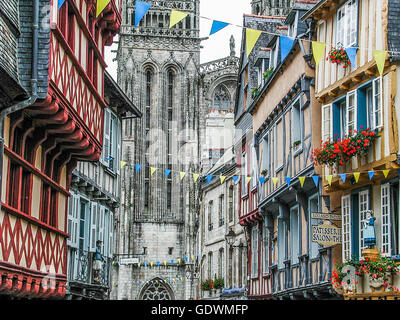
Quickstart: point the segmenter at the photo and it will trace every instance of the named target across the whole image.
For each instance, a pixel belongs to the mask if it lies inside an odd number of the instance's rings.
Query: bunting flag
[[[207,175],[207,183],[208,185],[211,181],[213,177],[212,175]]]
[[[142,165],[136,164],[135,167],[135,171],[137,172],[141,169]]]
[[[276,188],[277,184],[279,180],[279,178],[277,177],[273,177],[272,179],[274,187]]]
[[[326,44],[320,42],[314,41],[313,40],[312,45],[313,56],[317,66],[317,68],[324,54],[326,46]]]
[[[382,76],[384,70],[385,60],[386,62],[387,51],[375,50],[374,51],[374,56],[377,66],[379,73]]]
[[[246,51],[247,57],[249,56],[253,49],[262,32],[263,31],[247,28],[246,29]]]
[[[221,185],[222,184],[223,184],[226,178],[226,176],[220,176]]]
[[[358,183],[360,175],[360,172],[354,172],[354,175],[353,173],[356,183]]]
[[[225,22],[214,20],[213,19],[213,23],[211,28],[209,36],[221,30],[230,24]]]
[[[369,178],[371,181],[375,173],[375,171],[368,171]]]
[[[172,264],[174,264],[174,260],[172,258],[171,263]]]
[[[292,178],[290,177],[285,177],[286,182],[288,185],[289,186],[291,182]]]
[[[298,178],[300,179],[299,180],[302,188],[303,188],[305,181],[306,177],[302,176]]]
[[[192,254],[191,258],[194,262],[195,259],[195,256],[193,255]]]
[[[316,187],[318,187],[319,181],[319,176],[312,176],[312,178]]]
[[[106,158],[104,159],[108,161],[110,161],[114,159],[112,157],[108,157]]]
[[[137,0],[136,0],[135,11],[135,27],[137,27],[142,19],[146,14],[152,5],[152,4]]]
[[[153,267],[153,262],[150,262],[150,267]]]
[[[167,262],[165,261],[163,263],[165,267],[167,264]]]
[[[358,48],[359,47],[347,47],[349,48],[345,48],[346,53],[351,63],[351,66],[355,68],[356,66],[356,61],[355,61]]]
[[[189,260],[187,256],[185,256],[185,261],[188,262]]]
[[[160,264],[160,262],[158,261],[156,263],[158,267]]]
[[[387,178],[390,170],[383,170],[383,175],[384,173],[385,178]]]
[[[233,176],[232,178],[235,183],[239,180],[239,176]]]
[[[146,262],[144,262],[144,266],[147,267],[148,263]]]
[[[261,186],[263,185],[265,181],[265,177],[260,177],[259,179]]]
[[[170,23],[169,28],[171,28],[188,16],[188,13],[176,10],[171,10]]]
[[[250,182],[252,178],[251,177],[247,177],[246,180],[246,184],[250,184],[248,183]]]
[[[187,172],[180,172],[180,180],[181,180],[185,177],[186,173]]]
[[[340,176],[344,184],[346,181],[346,174],[342,174],[338,175]]]
[[[157,169],[158,168],[152,167],[150,168],[151,176],[155,173],[155,172]]]
[[[120,162],[120,167],[123,168],[127,165],[127,162],[123,161]]]
[[[289,54],[295,40],[296,39],[284,36],[280,36],[280,46],[281,58],[281,62],[283,62],[287,56]]]
[[[181,259],[179,258],[177,260],[179,265],[181,263]]]
[[[199,174],[193,174],[193,178],[194,182],[198,182],[197,181],[199,177]]]
[[[96,19],[107,6],[110,2],[112,0],[97,0],[96,15]]]
[[[168,177],[171,172],[171,170],[167,169],[165,171],[165,179],[169,178]]]
[[[330,175],[326,176],[326,177],[329,184],[330,186],[332,184],[332,180],[333,176],[331,175]]]
[[[58,9],[60,9],[64,3],[66,1],[64,0],[58,0]]]

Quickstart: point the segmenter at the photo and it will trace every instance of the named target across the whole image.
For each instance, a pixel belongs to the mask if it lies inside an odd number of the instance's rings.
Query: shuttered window
[[[269,270],[269,263],[270,265],[269,258],[269,231],[267,227],[263,223],[263,236],[262,240],[263,254],[263,275],[264,275],[268,274]]]
[[[90,227],[90,240],[89,251],[94,252],[95,252],[96,246],[96,241],[98,240],[96,237],[96,228],[98,216],[98,205],[99,204],[91,202]]]
[[[78,246],[78,236],[79,214],[79,196],[72,194],[69,200],[68,220],[67,227],[67,232],[70,236],[70,237],[67,241],[67,245],[73,248],[77,248]]]
[[[252,228],[251,255],[251,264],[252,268],[251,273],[252,278],[254,278],[258,276],[258,230],[257,226],[255,226]]]
[[[369,212],[369,192],[370,191],[366,190],[359,193],[359,257],[363,256],[362,255],[361,253],[363,249],[367,248],[364,244],[364,230],[366,222],[367,212],[368,210]]]
[[[323,141],[327,141],[328,139],[332,139],[332,131],[333,133],[332,126],[332,105],[330,104],[322,107],[322,139]]]
[[[341,45],[346,48],[355,45],[357,42],[358,15],[358,0],[349,0],[343,5],[337,10],[336,38],[337,45]]]

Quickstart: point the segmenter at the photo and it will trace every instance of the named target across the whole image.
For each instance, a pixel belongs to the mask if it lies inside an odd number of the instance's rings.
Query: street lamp
[[[229,231],[225,236],[225,238],[228,244],[232,247],[234,243],[237,240],[235,239],[236,235],[235,233],[232,229],[232,226]]]

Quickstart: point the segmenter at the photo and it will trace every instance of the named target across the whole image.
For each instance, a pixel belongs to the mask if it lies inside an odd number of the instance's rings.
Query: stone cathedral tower
[[[121,175],[121,204],[120,215],[117,219],[115,249],[117,260],[131,258],[142,263],[140,268],[135,264],[115,265],[113,272],[113,282],[112,299],[188,299],[193,298],[192,256],[198,257],[193,248],[193,236],[194,216],[198,209],[198,192],[191,173],[199,173],[199,148],[198,144],[200,104],[200,75],[199,0],[184,0],[164,1],[146,0],[154,4],[138,26],[134,27],[135,0],[123,0],[123,22],[120,34],[117,57],[118,63],[118,82],[142,113],[142,119],[125,119],[123,125],[122,161],[129,163],[123,168]],[[190,13],[188,17],[169,30],[170,8]],[[153,266],[144,267],[143,262],[153,262]],[[158,168],[156,172],[151,176],[150,167]],[[186,176],[181,180],[179,172],[186,172]],[[139,171],[134,170],[137,164],[142,166]],[[165,170],[172,170],[166,179]],[[189,262],[184,261],[184,257],[189,257]],[[137,280],[148,282],[138,284]]]
[[[251,3],[252,10],[252,14],[268,16],[286,16],[289,12],[295,1],[293,0],[252,0]]]

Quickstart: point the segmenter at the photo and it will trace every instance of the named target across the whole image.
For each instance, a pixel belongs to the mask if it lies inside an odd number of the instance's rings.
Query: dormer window
[[[271,49],[269,64],[269,68],[271,68],[275,69],[278,63],[279,44],[279,40],[278,42],[277,40]]]
[[[358,0],[349,0],[338,9],[337,14],[336,42],[346,48],[355,45],[357,42],[358,18]]]
[[[289,26],[288,31],[288,37],[296,37],[297,33],[298,17],[298,10],[295,14],[295,16],[292,22]]]

